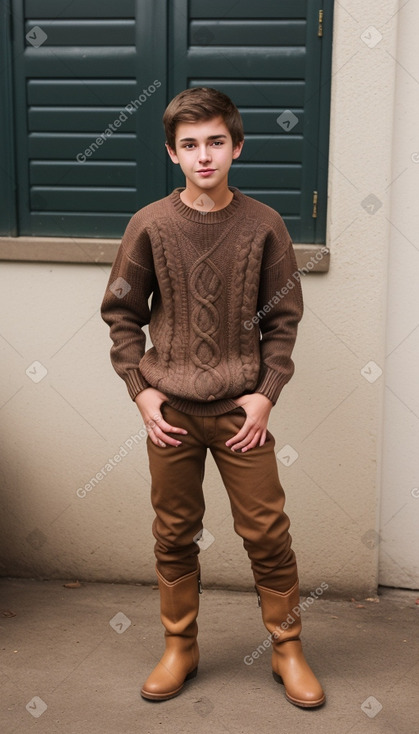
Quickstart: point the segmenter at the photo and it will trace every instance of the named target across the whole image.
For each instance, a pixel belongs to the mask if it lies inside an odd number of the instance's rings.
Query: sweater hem
[[[229,398],[217,400],[212,402],[200,402],[174,396],[168,396],[168,404],[175,409],[183,413],[196,416],[209,417],[221,415],[229,412],[239,407],[235,401]]]

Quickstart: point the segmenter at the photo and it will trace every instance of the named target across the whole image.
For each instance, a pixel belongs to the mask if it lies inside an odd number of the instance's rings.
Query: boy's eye
[[[190,142],[192,143],[185,143],[182,147],[187,150],[191,150],[196,147],[195,144],[195,143]],[[212,141],[211,144],[212,146],[221,147],[224,143],[224,141],[220,140],[216,141]]]

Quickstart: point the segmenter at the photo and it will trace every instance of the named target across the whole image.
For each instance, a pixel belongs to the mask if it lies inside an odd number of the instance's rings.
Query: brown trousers
[[[297,567],[289,532],[289,519],[284,511],[285,495],[279,480],[273,436],[268,432],[264,446],[254,448],[245,453],[234,452],[224,444],[243,426],[245,414],[242,408],[214,417],[198,417],[181,413],[166,403],[162,405],[162,414],[167,421],[188,431],[187,435],[177,436],[182,442],[181,446],[158,447],[148,438],[147,443],[152,484],[151,499],[156,515],[153,526],[158,571],[169,581],[173,581],[197,568],[197,555],[200,550],[196,539],[202,529],[205,506],[202,486],[206,451],[210,450],[219,470],[230,500],[235,530],[242,539],[249,557],[256,584],[280,591],[288,591],[297,580]]]

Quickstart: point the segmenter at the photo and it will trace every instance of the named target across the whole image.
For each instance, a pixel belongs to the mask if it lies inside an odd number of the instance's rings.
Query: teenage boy
[[[250,559],[263,619],[273,645],[272,666],[275,680],[284,684],[287,700],[301,707],[316,707],[325,702],[324,691],[304,658],[300,638],[299,590],[296,561],[289,533],[289,520],[284,511],[285,496],[278,477],[273,437],[267,428],[270,411],[295,370],[291,357],[303,305],[296,262],[289,234],[278,212],[227,185],[231,160],[239,158],[244,140],[242,121],[237,108],[226,95],[212,88],[192,88],[179,93],[168,106],[163,117],[168,155],[181,168],[187,183],[166,197],[139,210],[129,222],[113,266],[101,313],[110,328],[112,363],[138,407],[148,431],[147,443],[152,484],[151,499],[156,515],[153,525],[162,621],[165,628],[166,648],[164,655],[143,686],[140,694],[148,700],[163,701],[179,694],[186,680],[196,676],[198,663],[197,623],[200,583],[197,541],[203,528],[204,501],[202,487],[206,450],[211,450],[229,496],[236,532],[241,536]],[[147,323],[153,346],[146,352],[144,327]]]

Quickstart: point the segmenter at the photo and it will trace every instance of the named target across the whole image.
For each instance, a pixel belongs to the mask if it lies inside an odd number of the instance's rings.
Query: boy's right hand
[[[182,442],[166,434],[166,432],[184,434],[188,432],[184,429],[173,426],[166,422],[163,417],[161,411],[161,405],[169,399],[165,394],[154,388],[150,387],[143,390],[136,396],[135,401],[139,409],[151,440],[157,446],[164,447],[168,444],[174,446],[179,446]]]

